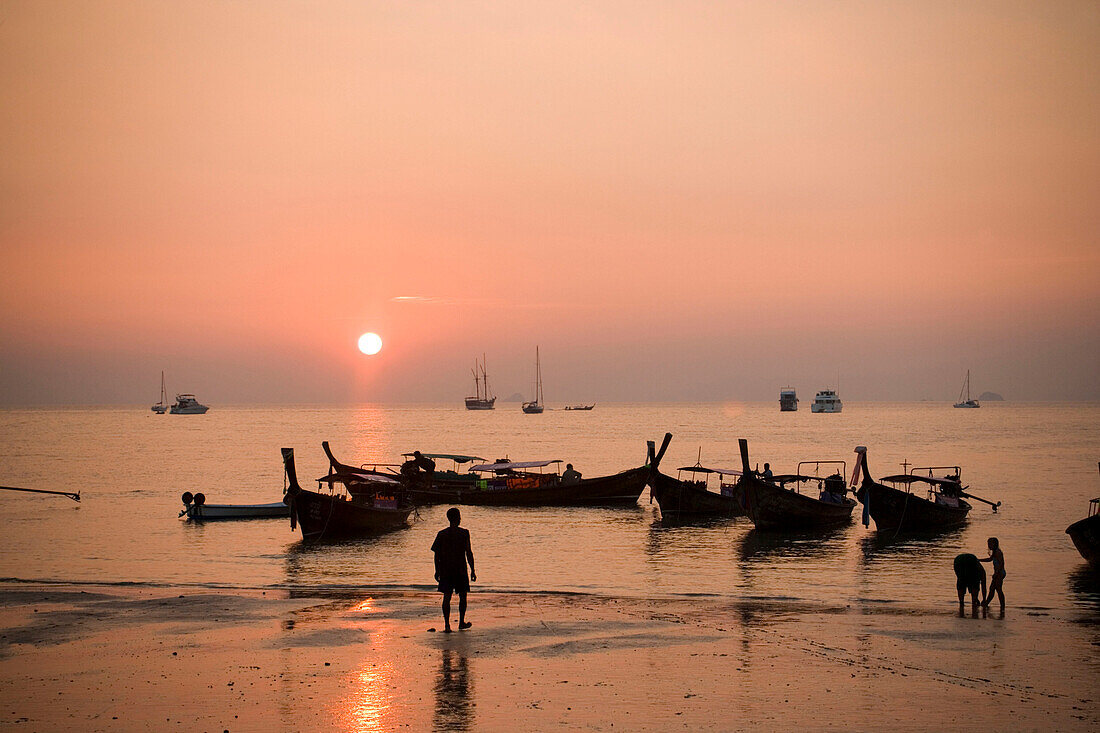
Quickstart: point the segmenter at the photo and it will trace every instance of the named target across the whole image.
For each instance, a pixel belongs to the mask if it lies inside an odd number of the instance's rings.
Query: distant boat
[[[842,410],[842,403],[836,391],[834,390],[825,389],[820,391],[816,394],[814,402],[811,407],[811,413],[840,413]]]
[[[191,415],[192,414],[204,414],[208,411],[209,407],[199,403],[193,394],[178,394],[176,398],[176,403],[171,406],[169,412],[171,414]]]
[[[491,394],[488,383],[487,374],[485,367],[485,356],[484,353],[480,365],[475,358],[475,367],[473,371],[475,379],[475,396],[465,397],[465,406],[467,410],[493,410],[495,404],[496,396]]]
[[[798,407],[798,400],[795,388],[785,387],[780,392],[779,402],[780,404],[780,410],[784,412],[789,411],[797,411]]]
[[[1066,531],[1081,555],[1086,560],[1095,568],[1100,568],[1100,497],[1090,500],[1088,516],[1070,525]],[[1100,469],[1100,462],[1097,467]]]
[[[167,396],[165,384],[164,372],[162,370],[161,379],[160,401],[152,406],[150,409],[157,414],[163,414],[168,411],[169,407],[167,403]]]
[[[541,369],[538,346],[536,349],[536,369],[535,392],[535,400],[522,403],[522,411],[526,414],[540,414],[544,412],[543,395],[543,389],[541,375]]]
[[[595,403],[588,405],[573,405],[565,406],[563,409],[567,411],[589,411],[595,408]]]
[[[968,369],[962,390],[960,392],[959,401],[952,406],[958,408],[980,408],[979,402],[970,398],[970,372]],[[963,394],[965,393],[966,399],[963,401]]]

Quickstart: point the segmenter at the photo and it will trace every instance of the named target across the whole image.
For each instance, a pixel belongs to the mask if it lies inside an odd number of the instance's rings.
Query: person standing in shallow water
[[[988,562],[992,563],[993,573],[988,589],[988,593],[983,600],[982,606],[988,608],[995,591],[998,595],[1001,611],[1005,609],[1005,600],[1002,586],[1006,573],[1003,553],[999,547],[999,539],[991,536],[987,541],[987,545],[990,552],[990,556],[979,561],[983,563]]]
[[[459,629],[469,629],[472,624],[465,619],[467,607],[467,597],[471,580],[476,582],[476,573],[469,532],[459,526],[461,518],[459,508],[453,507],[446,512],[450,525],[438,533],[431,548],[434,554],[435,572],[439,592],[443,593],[442,610],[444,621],[444,633],[452,632],[450,621],[450,605],[452,594],[457,593],[459,597]],[[467,560],[469,564],[470,573],[467,577]]]

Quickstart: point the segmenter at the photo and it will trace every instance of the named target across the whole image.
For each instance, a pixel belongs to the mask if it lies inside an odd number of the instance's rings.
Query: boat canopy
[[[482,457],[454,454],[432,453],[421,453],[422,456],[433,460],[438,459],[451,460],[457,463],[461,464],[473,461],[483,461],[488,460]],[[408,458],[412,457],[414,453],[403,453],[403,457]]]
[[[676,470],[681,471],[695,473],[703,473],[740,476],[744,473],[739,469],[717,468],[704,467],[697,465],[696,466],[682,467]]]
[[[520,469],[542,467],[556,463],[561,463],[562,459],[553,459],[553,460],[519,462],[486,463],[473,466],[468,470],[472,472],[494,471],[514,469]]]
[[[338,471],[315,480],[320,483],[341,483],[345,484],[356,483],[377,483],[399,485],[400,481],[394,478],[389,477],[377,474],[364,473],[344,472]]]
[[[957,480],[945,479],[941,478],[920,476],[909,474],[896,475],[883,477],[880,481],[885,481],[893,483],[900,483],[909,484],[917,482],[926,483],[935,486],[958,486],[962,484]]]
[[[800,482],[823,481],[838,474],[835,473],[830,476],[815,476],[796,474],[789,474],[773,475],[772,480],[777,483],[782,484],[796,481]]]

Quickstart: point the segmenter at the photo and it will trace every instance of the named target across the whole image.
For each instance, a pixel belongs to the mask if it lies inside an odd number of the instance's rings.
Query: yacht
[[[842,411],[842,403],[836,391],[828,389],[825,389],[818,392],[811,407],[812,413],[838,413]]]
[[[209,407],[199,403],[193,394],[177,394],[176,403],[171,406],[169,412],[171,414],[204,414],[208,411]]]
[[[781,411],[797,411],[798,407],[798,400],[795,388],[786,387],[781,390],[779,400]]]
[[[161,381],[161,393],[159,402],[151,406],[152,411],[157,414],[165,414],[169,408],[167,401],[167,397],[165,385],[164,373],[162,370]]]
[[[536,377],[534,387],[535,400],[522,403],[521,409],[526,414],[542,414],[544,410],[543,394],[541,374],[541,369],[538,346],[536,348]]]
[[[970,398],[970,372],[968,369],[963,387],[960,392],[959,401],[952,406],[958,408],[980,408],[980,403],[976,400]],[[965,392],[965,400],[962,398]]]

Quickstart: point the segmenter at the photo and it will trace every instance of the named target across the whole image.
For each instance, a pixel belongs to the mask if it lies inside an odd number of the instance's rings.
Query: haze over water
[[[996,404],[977,410],[955,410],[945,403],[849,403],[842,414],[780,413],[774,402],[738,404],[602,404],[588,414],[554,411],[527,417],[511,402],[487,413],[467,412],[460,405],[261,408],[216,406],[205,416],[157,416],[137,407],[0,411],[0,444],[6,445],[5,480],[12,485],[82,490],[81,504],[54,497],[5,495],[6,539],[0,553],[0,576],[34,580],[245,587],[427,587],[431,582],[431,539],[444,522],[443,507],[422,509],[410,527],[378,538],[305,546],[286,520],[194,524],[177,519],[182,491],[203,491],[213,504],[278,501],[284,488],[278,447],[294,447],[302,485],[328,472],[320,441],[327,438],[342,461],[392,463],[414,449],[526,460],[561,458],[591,478],[645,463],[645,440],[675,434],[661,468],[666,472],[694,463],[701,448],[703,465],[738,467],[736,438],[747,437],[754,466],[768,460],[778,472],[793,472],[800,460],[846,459],[850,473],[854,445],[867,445],[872,475],[899,473],[903,459],[914,465],[959,464],[972,493],[1004,503],[997,514],[977,502],[966,527],[928,540],[886,538],[857,522],[829,533],[788,536],[756,532],[746,519],[665,528],[647,495],[632,509],[462,509],[473,536],[481,589],[660,596],[685,594],[802,599],[838,603],[892,600],[901,606],[950,610],[955,599],[951,560],[959,551],[983,552],[986,536],[999,536],[1007,559],[1010,608],[1100,609],[1080,559],[1063,530],[1087,512],[1087,500],[1100,493],[1100,405]]]

